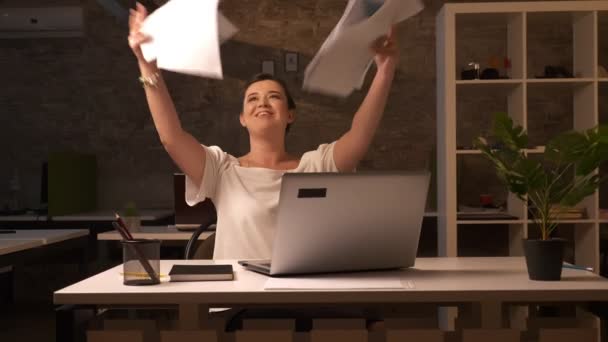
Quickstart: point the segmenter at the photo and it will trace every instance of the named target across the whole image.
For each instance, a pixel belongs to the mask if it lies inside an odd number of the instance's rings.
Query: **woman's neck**
[[[283,163],[293,159],[285,150],[284,140],[276,140],[272,141],[267,139],[255,139],[250,136],[250,152],[239,159],[246,164],[242,166],[251,167],[280,168]]]

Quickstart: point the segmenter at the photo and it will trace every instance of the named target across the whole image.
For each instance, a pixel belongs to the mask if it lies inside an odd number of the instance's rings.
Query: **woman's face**
[[[271,80],[263,80],[251,84],[245,93],[243,108],[240,118],[241,124],[251,132],[262,132],[276,129],[284,132],[287,124],[294,122],[294,113],[288,109],[288,102],[283,88],[278,82]]]

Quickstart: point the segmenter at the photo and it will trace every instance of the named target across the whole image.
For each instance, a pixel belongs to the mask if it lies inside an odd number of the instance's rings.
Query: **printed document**
[[[218,79],[223,79],[219,45],[237,32],[237,28],[218,11],[218,0],[171,0],[151,14],[144,21],[141,31],[153,39],[149,42],[141,45],[144,58],[148,61],[156,60],[159,68],[176,72]]]
[[[424,7],[422,0],[349,0],[342,17],[323,44],[306,69],[303,87],[306,90],[335,96],[346,97],[355,89],[360,89],[374,57],[370,47],[375,40],[388,33],[391,26],[408,18],[420,12]]]

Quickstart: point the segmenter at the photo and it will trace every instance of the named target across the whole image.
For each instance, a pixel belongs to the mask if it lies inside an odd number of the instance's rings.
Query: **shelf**
[[[482,225],[493,224],[497,225],[514,224],[521,224],[526,223],[526,220],[514,219],[516,220],[458,220],[456,221],[458,225]],[[567,220],[563,220],[558,222],[558,224],[572,224],[595,223],[597,222],[602,223],[608,223],[608,219],[597,220],[593,219],[571,219]],[[531,220],[527,220],[528,226],[535,223]]]
[[[480,150],[476,149],[461,149],[456,151],[456,154],[465,155],[480,155],[482,154]]]
[[[595,219],[566,219],[568,220],[563,220],[556,222],[559,224],[570,224],[589,223],[595,223],[599,221]],[[528,224],[534,224],[533,220],[528,220]]]
[[[460,149],[456,150],[456,155],[481,155],[482,153],[480,150],[476,149]],[[529,154],[541,154],[545,152],[545,146],[538,146],[538,147],[531,149],[525,149],[524,151]]]
[[[594,82],[595,78],[529,78],[525,81],[530,84],[572,84],[574,85],[579,84],[590,83]]]
[[[476,79],[472,80],[456,80],[456,84],[459,85],[515,85],[522,84],[524,80],[520,79]]]
[[[514,220],[458,220],[456,221],[458,225],[485,225],[492,224],[496,225],[515,224],[522,224],[526,221],[522,220],[516,219]]]
[[[438,235],[438,255],[457,256],[459,249],[459,229],[467,227],[486,229],[508,227],[509,255],[523,255],[520,240],[537,227],[527,212],[526,204],[511,193],[503,194],[506,189],[496,186],[493,172],[482,152],[473,146],[474,138],[492,133],[492,113],[502,111],[528,132],[529,144],[521,152],[534,160],[542,159],[548,141],[565,130],[590,128],[598,123],[608,123],[608,77],[598,77],[598,64],[608,68],[607,30],[608,26],[608,3],[600,1],[468,3],[444,4],[437,17],[436,37],[437,113],[437,174],[438,178],[437,201],[443,204],[439,206]],[[575,226],[573,234],[573,250],[575,263],[599,269],[599,251],[596,230],[600,224],[607,231],[608,218],[600,219],[596,213],[599,206],[608,207],[608,199],[601,188],[593,196],[584,200],[584,205],[594,216],[576,219],[564,219],[555,223],[563,227]],[[507,216],[460,216],[458,203],[476,203],[479,193],[493,193],[516,218],[511,219]],[[461,79],[462,68],[474,61],[480,63],[480,70],[496,64],[501,75],[510,75],[511,79]],[[546,66],[560,66],[576,77],[564,78],[535,78],[551,71]],[[507,56],[512,62],[508,74],[496,61]]]

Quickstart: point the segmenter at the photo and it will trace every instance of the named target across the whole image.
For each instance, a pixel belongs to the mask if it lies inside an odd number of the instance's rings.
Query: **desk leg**
[[[499,329],[503,327],[503,319],[502,302],[494,301],[482,301],[459,306],[458,313],[458,326],[456,327],[458,330],[464,328]]]
[[[89,276],[89,269],[88,265],[89,261],[89,250],[88,246],[84,246],[80,251],[80,262],[78,266],[78,270],[83,279]]]
[[[481,328],[486,329],[498,329],[502,328],[502,303],[495,301],[485,301],[480,303],[480,314]]]
[[[1,285],[6,285],[6,291],[7,297],[0,296],[0,305],[5,298],[7,302],[6,304],[11,304],[13,305],[17,303],[17,288],[16,267],[18,266],[13,265],[9,265],[4,267],[0,267],[0,279]]]
[[[199,304],[179,304],[179,329],[184,330],[196,330],[200,329],[201,321],[206,321],[208,318],[208,306]]]
[[[106,241],[98,240],[97,247],[98,245],[98,265],[97,265],[99,269],[104,269],[109,265],[111,264],[110,259],[110,250],[111,246],[109,245],[114,241]]]

